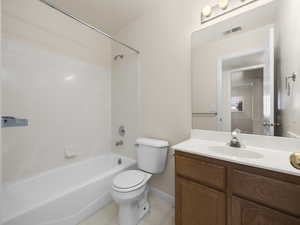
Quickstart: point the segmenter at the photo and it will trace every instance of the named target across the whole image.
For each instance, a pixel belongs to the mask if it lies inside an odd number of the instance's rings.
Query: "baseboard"
[[[150,187],[150,192],[154,195],[156,196],[160,199],[164,201],[168,202],[174,206],[175,206],[175,200],[174,196],[168,194],[156,188],[152,187]]]

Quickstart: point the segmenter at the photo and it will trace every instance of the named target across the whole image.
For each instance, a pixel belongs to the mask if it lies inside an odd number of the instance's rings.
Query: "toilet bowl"
[[[112,197],[115,202],[119,205],[119,225],[136,225],[144,216],[149,210],[150,206],[149,207],[148,196],[149,188],[147,184],[152,175],[148,173],[142,171],[136,170],[130,170],[124,172],[120,174],[115,178],[113,182],[112,193]]]
[[[153,174],[158,174],[163,172],[165,168],[167,158],[168,146],[169,146],[168,142],[164,141],[146,138],[140,138],[136,140],[137,146],[137,161],[139,170],[129,170],[121,173],[114,178],[112,188],[112,198],[119,206],[119,225],[137,225],[142,218],[150,211],[150,205],[148,199],[149,188],[148,183]]]

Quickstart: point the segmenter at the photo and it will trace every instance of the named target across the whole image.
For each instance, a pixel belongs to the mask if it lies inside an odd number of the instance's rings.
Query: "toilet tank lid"
[[[149,138],[138,138],[136,141],[137,144],[142,145],[154,147],[161,148],[170,146],[169,145],[169,143],[167,141],[155,139]]]

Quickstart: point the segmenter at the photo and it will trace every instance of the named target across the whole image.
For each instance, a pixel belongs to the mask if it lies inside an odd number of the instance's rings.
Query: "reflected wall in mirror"
[[[300,21],[300,0],[275,0],[265,5],[192,33],[192,129],[230,131],[239,128],[243,133],[274,136],[299,137],[300,133],[300,104],[300,87],[297,75],[300,74],[300,63],[297,62],[300,57],[300,26],[294,26],[296,21]]]

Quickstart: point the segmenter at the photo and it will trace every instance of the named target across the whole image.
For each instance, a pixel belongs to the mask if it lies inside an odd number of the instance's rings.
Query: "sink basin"
[[[212,152],[227,156],[241,158],[256,159],[263,158],[263,155],[259,153],[255,152],[242,148],[234,148],[227,146],[211,146],[213,147],[209,147],[209,148]]]

